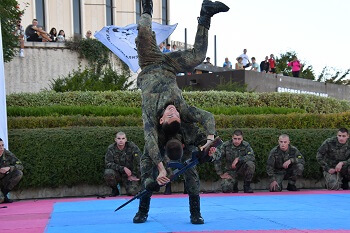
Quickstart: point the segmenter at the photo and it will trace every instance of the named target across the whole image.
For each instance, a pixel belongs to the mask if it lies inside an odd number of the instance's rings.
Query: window
[[[167,5],[168,1],[166,0],[162,0],[162,23],[163,25],[167,25],[168,19],[167,8],[168,10],[168,3]]]
[[[78,34],[79,35],[83,34],[81,32],[81,13],[80,4],[80,0],[73,0],[73,17],[74,35]]]
[[[36,18],[38,21],[38,25],[42,27],[45,31],[46,30],[45,25],[46,27],[45,16],[45,9],[44,0],[37,0],[35,1],[36,13]]]
[[[136,23],[138,23],[141,15],[141,0],[137,0],[135,1],[136,9]]]
[[[107,25],[113,25],[113,0],[106,0],[106,21]]]

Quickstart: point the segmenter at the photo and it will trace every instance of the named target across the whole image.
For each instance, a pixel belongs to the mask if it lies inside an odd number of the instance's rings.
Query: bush
[[[216,128],[266,128],[289,129],[304,129],[313,128],[317,129],[328,128],[334,128],[334,129],[343,127],[350,128],[350,112],[345,113],[327,114],[298,114],[276,115],[233,115],[235,116],[219,115],[215,115]],[[80,115],[70,116],[57,116],[59,115],[40,117],[8,117],[8,125],[9,129],[31,128],[50,128],[76,126],[108,126],[112,127],[129,126],[142,126],[142,118],[136,114],[128,115],[119,114],[121,115],[104,117],[100,116],[89,116],[89,117]]]
[[[107,148],[113,141],[116,132],[121,131],[125,132],[129,140],[134,142],[142,150],[144,143],[143,129],[139,127],[71,127],[73,128],[37,129],[23,129],[9,130],[9,139],[10,149],[23,163],[25,168],[23,181],[20,184],[19,189],[33,188],[56,187],[63,185],[72,186],[82,184],[90,184],[92,185],[103,184],[104,156]],[[297,147],[305,157],[306,163],[304,177],[310,179],[318,179],[322,177],[315,157],[318,148],[325,139],[335,134],[336,130],[331,129],[313,130],[288,130],[266,129],[243,129],[245,135],[245,139],[251,144],[256,156],[256,168],[255,181],[266,177],[265,165],[268,154],[271,149],[278,144],[278,136],[282,133],[286,133],[290,135],[291,143]],[[202,180],[214,181],[218,179],[212,164],[206,164],[203,166],[199,166],[199,173]],[[222,129],[217,131],[224,140],[230,140],[233,129]]]
[[[350,101],[338,100],[331,98],[318,97],[312,95],[284,93],[248,93],[208,91],[209,92],[183,92],[183,95],[188,104],[202,108],[210,108],[214,106],[219,107],[231,107],[235,106],[246,107],[266,107],[291,108],[304,110],[309,113],[332,113],[345,112],[350,110]],[[141,98],[140,91],[90,92],[70,92],[60,93],[52,92],[43,92],[30,94],[26,93],[16,94],[11,94],[7,96],[7,106],[21,106],[30,107],[59,105],[72,106],[82,106],[86,105],[101,106],[141,107]]]

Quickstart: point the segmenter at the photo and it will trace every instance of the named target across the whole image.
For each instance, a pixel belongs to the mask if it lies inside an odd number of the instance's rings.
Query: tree
[[[4,57],[4,61],[7,62],[11,61],[16,54],[16,50],[19,46],[19,39],[14,33],[15,27],[20,20],[21,22],[21,17],[24,11],[20,10],[17,0],[0,0],[0,15],[2,31],[3,53]]]
[[[349,69],[345,71],[338,70],[334,68],[332,68],[325,66],[322,71],[320,75],[318,77],[316,81],[321,82],[331,83],[336,84],[350,85],[350,80],[346,78],[350,73],[350,69]]]
[[[292,61],[294,56],[298,57],[297,56],[297,53],[294,51],[289,51],[284,54],[280,54],[279,57],[277,55],[276,60],[276,71],[277,73],[281,73],[285,76],[292,76],[292,74],[291,67],[288,67],[288,62]],[[300,78],[315,80],[316,78],[314,73],[313,68],[311,65],[307,65],[301,61],[302,67],[300,74]]]

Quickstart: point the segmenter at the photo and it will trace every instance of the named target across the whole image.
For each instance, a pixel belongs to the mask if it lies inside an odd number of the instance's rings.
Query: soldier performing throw
[[[153,4],[151,0],[142,0],[143,12],[138,25],[138,35],[136,42],[139,58],[139,64],[142,70],[137,79],[137,83],[142,92],[142,114],[144,126],[145,146],[144,153],[141,159],[141,177],[144,188],[154,183],[153,168],[157,166],[158,174],[156,180],[159,185],[165,185],[169,180],[163,162],[164,158],[161,152],[165,145],[159,142],[160,137],[159,134],[164,133],[167,137],[172,136],[177,134],[182,120],[193,123],[198,123],[202,125],[208,140],[206,146],[214,139],[215,129],[215,122],[212,114],[194,107],[187,105],[183,98],[181,91],[178,87],[176,81],[176,74],[183,72],[190,71],[205,59],[208,45],[208,30],[210,26],[211,17],[216,13],[228,11],[229,9],[226,5],[220,2],[212,2],[208,0],[203,1],[200,17],[198,19],[198,28],[193,50],[180,51],[164,54],[161,53],[156,42],[155,37],[151,27]],[[133,220],[136,223],[142,223],[147,220],[150,202],[150,195],[140,199],[139,210]],[[191,222],[196,223],[203,223],[199,210],[199,194],[192,198],[190,196],[191,217]]]

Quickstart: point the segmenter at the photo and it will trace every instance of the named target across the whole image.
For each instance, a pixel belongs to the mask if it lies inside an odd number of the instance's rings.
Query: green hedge
[[[332,98],[327,98],[310,95],[285,93],[245,93],[218,91],[210,91],[206,92],[182,92],[188,104],[203,108],[209,108],[213,106],[231,106],[254,107],[276,107],[295,108],[304,110],[310,113],[332,113],[350,111],[350,102],[337,100]],[[98,106],[106,105],[126,107],[141,107],[141,100],[140,91],[126,91],[104,92],[70,92],[58,93],[50,92],[11,94],[7,96],[7,106],[19,106],[32,107],[57,105],[74,106],[85,106],[89,105]]]
[[[217,128],[266,128],[289,129],[302,129],[313,128],[317,129],[322,128],[338,128],[345,127],[350,128],[350,112],[345,113],[329,114],[298,114],[276,115],[238,115],[234,116],[220,115],[215,115],[216,125]],[[131,116],[105,117],[83,116],[78,115],[74,116],[69,116],[25,117],[8,117],[8,126],[10,129],[31,128],[50,128],[76,126],[108,126],[112,127],[131,126],[142,126],[142,120],[141,116]]]
[[[59,106],[55,105],[53,106],[23,107],[17,106],[9,106],[7,109],[7,115],[12,117],[13,116],[62,116],[73,115],[96,116],[126,116],[130,115],[135,116],[142,116],[141,107],[130,107],[108,106]],[[239,107],[236,106],[232,107],[219,107],[203,108],[206,110],[216,115],[222,114],[225,115],[237,115],[260,114],[280,114],[301,113],[305,113],[305,110],[290,108],[264,107]]]
[[[25,167],[23,180],[20,184],[19,189],[39,187],[57,187],[61,185],[65,185],[72,186],[80,184],[100,184],[104,183],[103,179],[104,161],[104,156],[107,146],[113,142],[114,134],[120,130],[124,131],[127,135],[128,139],[134,142],[142,149],[144,144],[143,135],[143,131],[141,127],[72,127],[74,128],[52,129],[23,129],[9,130],[9,140],[10,150],[16,154],[22,161]],[[321,175],[315,156],[318,148],[325,139],[335,134],[337,130],[329,129],[286,130],[268,129],[243,129],[245,135],[245,139],[250,142],[256,154],[257,166],[255,181],[260,179],[266,177],[265,166],[267,156],[272,147],[277,146],[278,135],[282,133],[286,133],[290,135],[292,144],[298,147],[306,159],[306,164],[304,174],[304,178],[315,179],[319,179]],[[207,164],[199,167],[199,171],[201,179],[214,181],[219,178],[215,173],[212,164]],[[230,140],[233,129],[221,129],[218,134],[225,140]]]

